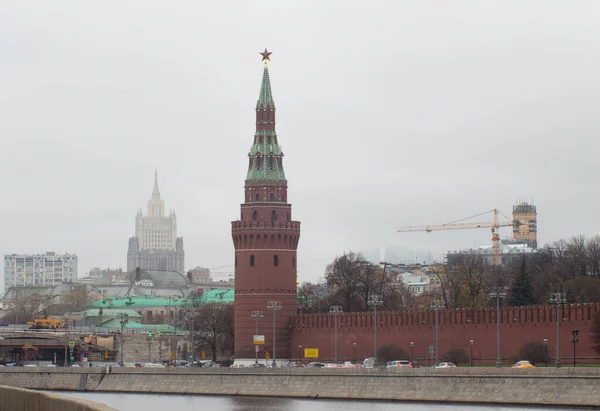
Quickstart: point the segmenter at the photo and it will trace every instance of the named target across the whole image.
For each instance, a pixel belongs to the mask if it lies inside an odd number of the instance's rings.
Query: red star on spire
[[[270,60],[270,55],[273,53],[267,51],[267,48],[265,48],[264,52],[258,54],[262,55],[262,61],[268,60],[269,62]]]

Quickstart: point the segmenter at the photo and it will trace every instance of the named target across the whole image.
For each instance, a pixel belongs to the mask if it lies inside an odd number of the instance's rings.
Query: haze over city
[[[348,1],[311,2],[241,1],[209,3],[141,1],[96,3],[56,2],[31,5],[13,0],[0,5],[0,142],[4,197],[0,207],[0,254],[66,252],[78,254],[80,277],[94,267],[126,267],[128,238],[134,235],[135,214],[151,197],[155,169],[166,208],[177,211],[178,235],[185,239],[186,267],[226,267],[216,271],[233,271],[234,250],[231,238],[231,221],[239,218],[262,70],[260,50],[272,50],[270,73],[277,113],[277,132],[285,157],[285,168],[295,220],[303,222],[297,260],[300,281],[316,281],[335,256],[347,251],[366,251],[384,245],[439,253],[491,243],[488,229],[421,234],[396,233],[398,226],[445,223],[498,207],[507,217],[519,197],[531,198],[538,208],[539,244],[580,234],[593,235],[600,232],[595,212],[594,171],[598,147],[597,95],[600,90],[599,3],[591,1],[423,2]]]

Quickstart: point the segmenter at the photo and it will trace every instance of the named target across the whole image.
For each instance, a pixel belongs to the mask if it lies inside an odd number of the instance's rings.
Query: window
[[[254,210],[253,213],[253,220],[256,221],[258,216],[258,214],[257,210]]]
[[[296,258],[294,258],[296,257],[292,258],[292,265],[295,269],[296,265]]]
[[[250,257],[250,266],[254,266],[255,264],[255,257],[256,256],[252,255]]]
[[[255,202],[256,200],[258,202],[260,199],[260,194],[256,194],[255,198]]]
[[[272,210],[271,217],[271,221],[273,225],[276,219],[276,211],[274,210]]]
[[[274,266],[278,266],[278,255],[274,255],[273,258],[273,264]]]
[[[273,201],[271,202],[275,201],[275,198],[274,193],[271,193],[270,196],[270,201]]]

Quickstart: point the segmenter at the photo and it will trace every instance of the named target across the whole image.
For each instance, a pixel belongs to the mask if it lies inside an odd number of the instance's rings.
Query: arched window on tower
[[[255,264],[255,257],[256,256],[252,255],[250,257],[250,266],[254,266]]]
[[[257,202],[260,200],[260,194],[256,194],[256,197],[255,198]]]
[[[278,255],[274,255],[273,258],[273,264],[274,266],[278,266]]]
[[[271,202],[275,201],[275,197],[274,193],[271,193],[270,196],[270,201],[273,201]]]
[[[256,221],[258,217],[258,213],[257,210],[254,210],[253,213],[253,220]]]
[[[271,217],[271,222],[273,226],[276,219],[276,211],[274,210],[272,210]]]

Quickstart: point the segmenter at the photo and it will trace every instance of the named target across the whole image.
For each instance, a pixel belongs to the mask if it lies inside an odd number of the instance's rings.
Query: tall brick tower
[[[241,206],[240,220],[232,222],[232,235],[235,251],[235,357],[239,359],[255,359],[254,339],[256,319],[250,316],[255,311],[262,311],[265,317],[259,319],[258,335],[265,335],[265,345],[260,347],[259,358],[264,358],[266,350],[273,356],[273,316],[275,315],[276,359],[289,359],[291,355],[290,315],[295,314],[297,307],[296,295],[297,275],[297,249],[300,233],[300,222],[292,220],[292,207],[287,201],[287,191],[288,187],[283,168],[283,153],[279,145],[275,129],[275,109],[267,64],[271,53],[266,50],[263,55],[264,67],[259,98],[256,105],[256,129],[252,146],[248,155],[249,163],[245,186],[245,201]],[[275,310],[268,308],[270,301],[280,302],[281,309]]]

